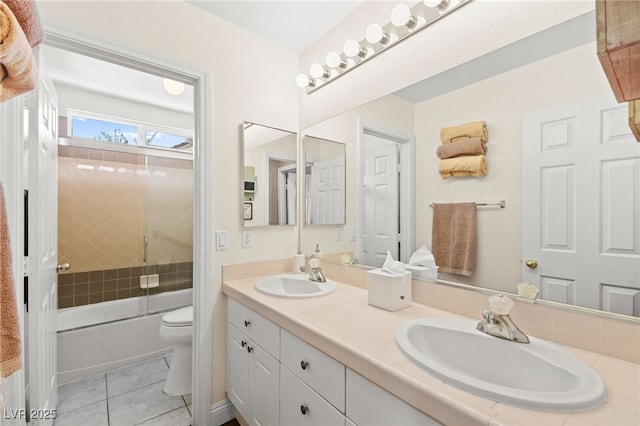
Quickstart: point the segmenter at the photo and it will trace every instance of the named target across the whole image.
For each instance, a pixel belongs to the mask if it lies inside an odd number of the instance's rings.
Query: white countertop
[[[403,322],[412,319],[428,317],[461,317],[452,313],[415,303],[408,308],[392,313],[367,304],[367,291],[358,287],[338,282],[337,290],[328,296],[304,299],[286,299],[269,296],[256,291],[255,284],[259,277],[223,282],[223,293],[243,304],[321,350],[340,362],[426,414],[447,425],[607,425],[640,425],[640,365],[566,346],[568,351],[595,369],[604,380],[608,393],[608,400],[595,410],[578,413],[553,413],[523,409],[486,399],[458,389],[438,379],[415,365],[398,350],[395,341],[395,330]]]

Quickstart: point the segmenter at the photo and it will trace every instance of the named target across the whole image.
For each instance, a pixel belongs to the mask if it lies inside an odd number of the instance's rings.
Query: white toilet
[[[167,341],[173,344],[174,348],[169,371],[163,391],[167,394],[173,396],[188,394],[192,393],[192,352],[193,330],[193,306],[189,306],[166,313],[162,318],[160,329],[160,336]]]

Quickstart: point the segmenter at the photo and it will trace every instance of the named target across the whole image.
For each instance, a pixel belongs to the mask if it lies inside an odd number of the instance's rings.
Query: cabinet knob
[[[244,322],[245,327],[248,327],[251,323],[250,321],[246,320]]]
[[[303,370],[306,370],[309,364],[308,363],[308,362],[304,361],[304,360],[300,362],[300,365]]]
[[[247,350],[249,354],[250,353],[253,351],[253,348],[249,346],[247,346]]]
[[[243,340],[242,342],[241,340],[241,346],[244,347],[247,345],[247,342]]]
[[[305,405],[301,405],[300,408],[302,414],[305,415],[306,415],[306,414],[309,410],[307,406]]]

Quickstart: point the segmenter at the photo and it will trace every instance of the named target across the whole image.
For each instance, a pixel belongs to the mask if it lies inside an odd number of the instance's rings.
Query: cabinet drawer
[[[440,423],[424,414],[375,384],[349,369],[346,370],[346,391],[347,415],[349,419],[359,426],[391,424],[409,426],[442,426]]]
[[[231,298],[228,298],[228,321],[244,333],[251,339],[279,361],[280,358],[280,327],[271,321],[243,305]]]
[[[345,425],[345,416],[341,413],[286,368],[282,367],[280,371],[280,388],[281,392],[280,405],[280,417],[281,425],[285,426],[289,425],[294,426],[319,425]]]
[[[344,413],[345,407],[345,367],[337,361],[283,329],[281,333],[282,344],[281,349],[281,360],[282,364],[337,408],[340,412]]]

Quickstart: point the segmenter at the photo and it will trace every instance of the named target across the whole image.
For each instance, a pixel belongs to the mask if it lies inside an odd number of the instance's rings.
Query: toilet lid
[[[163,325],[171,327],[185,326],[189,326],[193,324],[193,306],[188,306],[169,312],[162,317],[162,321]]]

